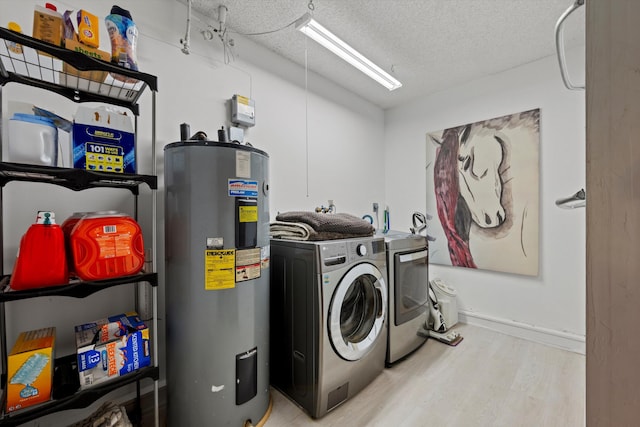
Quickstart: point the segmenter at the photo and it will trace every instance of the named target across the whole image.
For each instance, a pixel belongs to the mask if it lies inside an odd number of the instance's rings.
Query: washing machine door
[[[329,326],[329,337],[334,349],[340,357],[352,361],[359,360],[369,352],[383,330],[386,315],[387,299],[387,290],[383,275],[376,267],[368,263],[361,263],[349,270],[341,279],[332,296],[328,318]]]

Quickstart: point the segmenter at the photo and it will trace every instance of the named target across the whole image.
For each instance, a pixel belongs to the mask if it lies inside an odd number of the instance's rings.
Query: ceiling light
[[[343,41],[313,19],[309,13],[307,13],[296,22],[296,29],[300,31],[358,69],[390,90],[394,90],[402,86],[400,82]]]

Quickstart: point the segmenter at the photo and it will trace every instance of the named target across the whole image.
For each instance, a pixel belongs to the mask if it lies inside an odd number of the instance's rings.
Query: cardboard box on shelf
[[[102,172],[131,173],[136,173],[135,142],[133,123],[131,117],[110,107],[102,107],[94,108],[79,105],[72,128],[73,167],[77,168]]]
[[[77,34],[79,41],[88,46],[95,48],[99,48],[99,21],[97,16],[85,10],[82,9],[77,12],[78,30],[78,34]]]
[[[76,327],[77,356],[79,380],[81,389],[90,387],[135,371],[143,367],[150,366],[151,362],[149,334],[149,329],[133,312],[133,315],[124,314],[103,319]],[[94,338],[87,343],[89,336]],[[108,319],[119,318],[113,322]],[[105,319],[110,321],[104,323]]]
[[[140,318],[136,312],[132,311],[96,320],[95,321],[75,326],[75,330],[76,348],[80,348],[93,343],[102,343],[117,340],[129,332],[147,329],[146,325]]]
[[[50,400],[52,388],[55,336],[55,326],[21,333],[7,359],[7,386],[6,391],[7,395],[6,408],[8,413]]]
[[[77,40],[73,39],[65,39],[65,48],[77,52],[81,53],[94,58],[108,62],[111,60],[111,54],[93,47],[91,47],[81,43]],[[63,73],[68,75],[75,76],[85,79],[102,83],[104,82],[108,73],[104,71],[81,71],[64,62],[63,69]]]

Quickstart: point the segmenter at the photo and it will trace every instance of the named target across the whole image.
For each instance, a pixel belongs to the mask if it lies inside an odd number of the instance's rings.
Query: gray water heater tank
[[[171,143],[164,148],[165,206],[165,275],[167,378],[167,426],[243,426],[248,423],[256,425],[266,416],[270,403],[268,367],[269,347],[269,252],[268,155],[263,151],[244,145],[206,141]]]

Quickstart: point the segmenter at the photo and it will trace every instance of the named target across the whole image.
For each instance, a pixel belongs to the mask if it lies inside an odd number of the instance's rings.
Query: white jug
[[[58,132],[53,120],[48,118],[29,114],[15,113],[9,122],[9,161],[12,162],[51,166],[57,166],[58,142]]]

